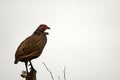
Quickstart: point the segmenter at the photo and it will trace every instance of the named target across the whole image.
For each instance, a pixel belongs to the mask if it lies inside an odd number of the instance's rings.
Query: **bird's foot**
[[[29,71],[27,74],[27,71],[22,71],[21,77],[23,78],[27,78],[25,79],[28,80],[30,78],[29,73]]]
[[[28,73],[26,71],[22,71],[21,77],[26,78],[28,77]]]

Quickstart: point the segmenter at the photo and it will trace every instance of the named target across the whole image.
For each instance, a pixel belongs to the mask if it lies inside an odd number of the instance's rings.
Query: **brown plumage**
[[[18,48],[15,55],[15,62],[13,63],[17,64],[19,62],[17,61],[25,62],[26,66],[27,69],[27,62],[29,61],[32,68],[31,60],[36,58],[40,56],[44,48],[47,41],[47,37],[45,36],[49,33],[45,32],[46,29],[50,29],[47,25],[43,24],[39,26],[38,27],[34,33],[23,41]]]

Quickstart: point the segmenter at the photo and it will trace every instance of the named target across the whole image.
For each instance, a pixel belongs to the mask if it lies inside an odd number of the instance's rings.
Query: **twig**
[[[51,76],[52,80],[54,80],[53,74],[52,73],[48,68],[44,62],[43,63],[43,64],[46,68],[48,72],[49,70],[49,72]]]
[[[66,66],[64,66],[64,72],[63,70],[64,76],[64,80],[66,80],[66,76],[65,72],[66,70]]]

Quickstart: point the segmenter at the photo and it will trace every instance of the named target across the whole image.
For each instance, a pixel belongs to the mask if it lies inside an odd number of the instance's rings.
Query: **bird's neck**
[[[32,34],[39,34],[44,33],[44,30],[37,30]]]

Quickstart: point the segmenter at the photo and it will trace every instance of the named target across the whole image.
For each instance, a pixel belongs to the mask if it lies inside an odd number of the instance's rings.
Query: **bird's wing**
[[[39,36],[39,37],[36,35],[31,35],[31,36],[27,38],[21,43],[16,52],[15,58],[16,56],[16,58],[28,56],[29,55],[33,52],[37,51],[42,52],[43,49],[46,43],[46,38],[42,37],[44,36]]]

